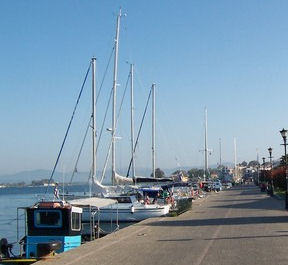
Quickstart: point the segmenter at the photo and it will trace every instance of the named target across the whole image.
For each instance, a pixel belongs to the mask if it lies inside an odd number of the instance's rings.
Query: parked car
[[[227,189],[233,188],[232,187],[232,183],[230,182],[226,182],[228,183],[223,183],[223,187]]]
[[[207,192],[210,192],[212,189],[213,188],[212,183],[208,182],[204,182],[206,183],[203,183],[203,190]]]
[[[214,182],[213,185],[213,190],[218,192],[222,190],[222,184],[219,182]]]

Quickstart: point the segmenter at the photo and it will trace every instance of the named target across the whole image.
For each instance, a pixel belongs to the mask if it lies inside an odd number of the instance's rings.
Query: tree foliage
[[[253,160],[248,163],[248,167],[256,167],[260,165],[258,161],[257,160]]]
[[[280,159],[280,165],[284,166],[285,164],[285,156],[282,156]],[[288,164],[288,155],[286,155],[286,161]]]
[[[191,169],[187,172],[189,178],[193,180],[198,180],[198,177],[201,177],[202,178],[204,174],[204,170],[202,169],[193,168]]]
[[[159,168],[155,169],[155,177],[158,178],[165,178],[165,174],[164,171]],[[151,174],[151,177],[153,177],[153,171]]]
[[[246,166],[248,165],[246,161],[242,161],[244,162],[240,163],[240,166],[244,167],[248,167]]]

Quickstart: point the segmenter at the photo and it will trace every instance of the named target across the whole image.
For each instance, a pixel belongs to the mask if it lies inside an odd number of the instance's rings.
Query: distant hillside
[[[13,174],[8,174],[0,176],[0,183],[6,184],[9,183],[14,183],[25,182],[25,184],[31,184],[32,181],[35,180],[49,179],[51,175],[52,171],[48,170],[39,169],[39,170],[24,171]],[[89,172],[78,172],[74,177],[73,182],[87,182],[88,180]],[[191,166],[184,166],[186,167],[181,167],[169,169],[161,168],[165,173],[166,176],[170,176],[174,171],[181,169],[187,171],[193,168],[201,168],[203,167]],[[139,176],[149,177],[151,175],[152,169],[150,168],[136,168],[136,175]],[[53,179],[58,182],[63,182],[63,174],[60,172],[55,172]],[[71,173],[67,172],[65,175],[65,183],[70,182],[71,177]],[[104,181],[105,184],[109,183],[111,174],[109,169],[106,174],[107,178]],[[126,176],[127,172],[125,171],[128,169],[121,169],[117,171],[120,175]],[[216,165],[212,165],[209,167],[213,168],[217,167]],[[97,176],[101,176],[101,172],[97,172]],[[225,163],[226,166],[233,164],[231,163]]]
[[[3,184],[10,183],[14,183],[25,182],[25,184],[29,184],[34,180],[49,179],[51,175],[52,171],[50,170],[46,170],[38,169],[40,170],[24,171],[13,174],[5,175],[0,176],[0,183],[5,183]],[[78,182],[87,182],[89,173],[83,172],[79,172],[81,173],[77,173],[77,177],[75,174],[75,181]],[[53,178],[55,181],[62,182],[63,176],[63,174],[59,172],[55,172]],[[66,175],[65,173],[65,182],[69,182],[71,177],[71,173],[67,173]]]

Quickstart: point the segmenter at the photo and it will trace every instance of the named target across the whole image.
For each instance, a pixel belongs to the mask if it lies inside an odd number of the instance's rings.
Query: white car
[[[213,185],[213,190],[218,192],[221,191],[222,191],[222,184],[219,182],[214,182]]]

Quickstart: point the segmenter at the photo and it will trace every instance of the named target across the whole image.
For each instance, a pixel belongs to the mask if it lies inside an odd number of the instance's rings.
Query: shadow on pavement
[[[202,241],[219,240],[230,240],[247,239],[254,239],[269,238],[273,238],[288,237],[288,234],[284,235],[272,235],[254,236],[245,236],[229,237],[225,237],[207,238],[193,238],[175,239],[166,239],[158,240],[158,242],[173,242],[190,241],[197,241],[201,240]]]
[[[288,216],[258,216],[256,217],[239,217],[227,218],[205,219],[183,220],[160,221],[143,224],[146,226],[174,226],[178,227],[182,226],[186,227],[187,226],[214,226],[225,225],[229,226],[234,225],[244,225],[253,224],[276,223],[287,223],[288,221]]]

